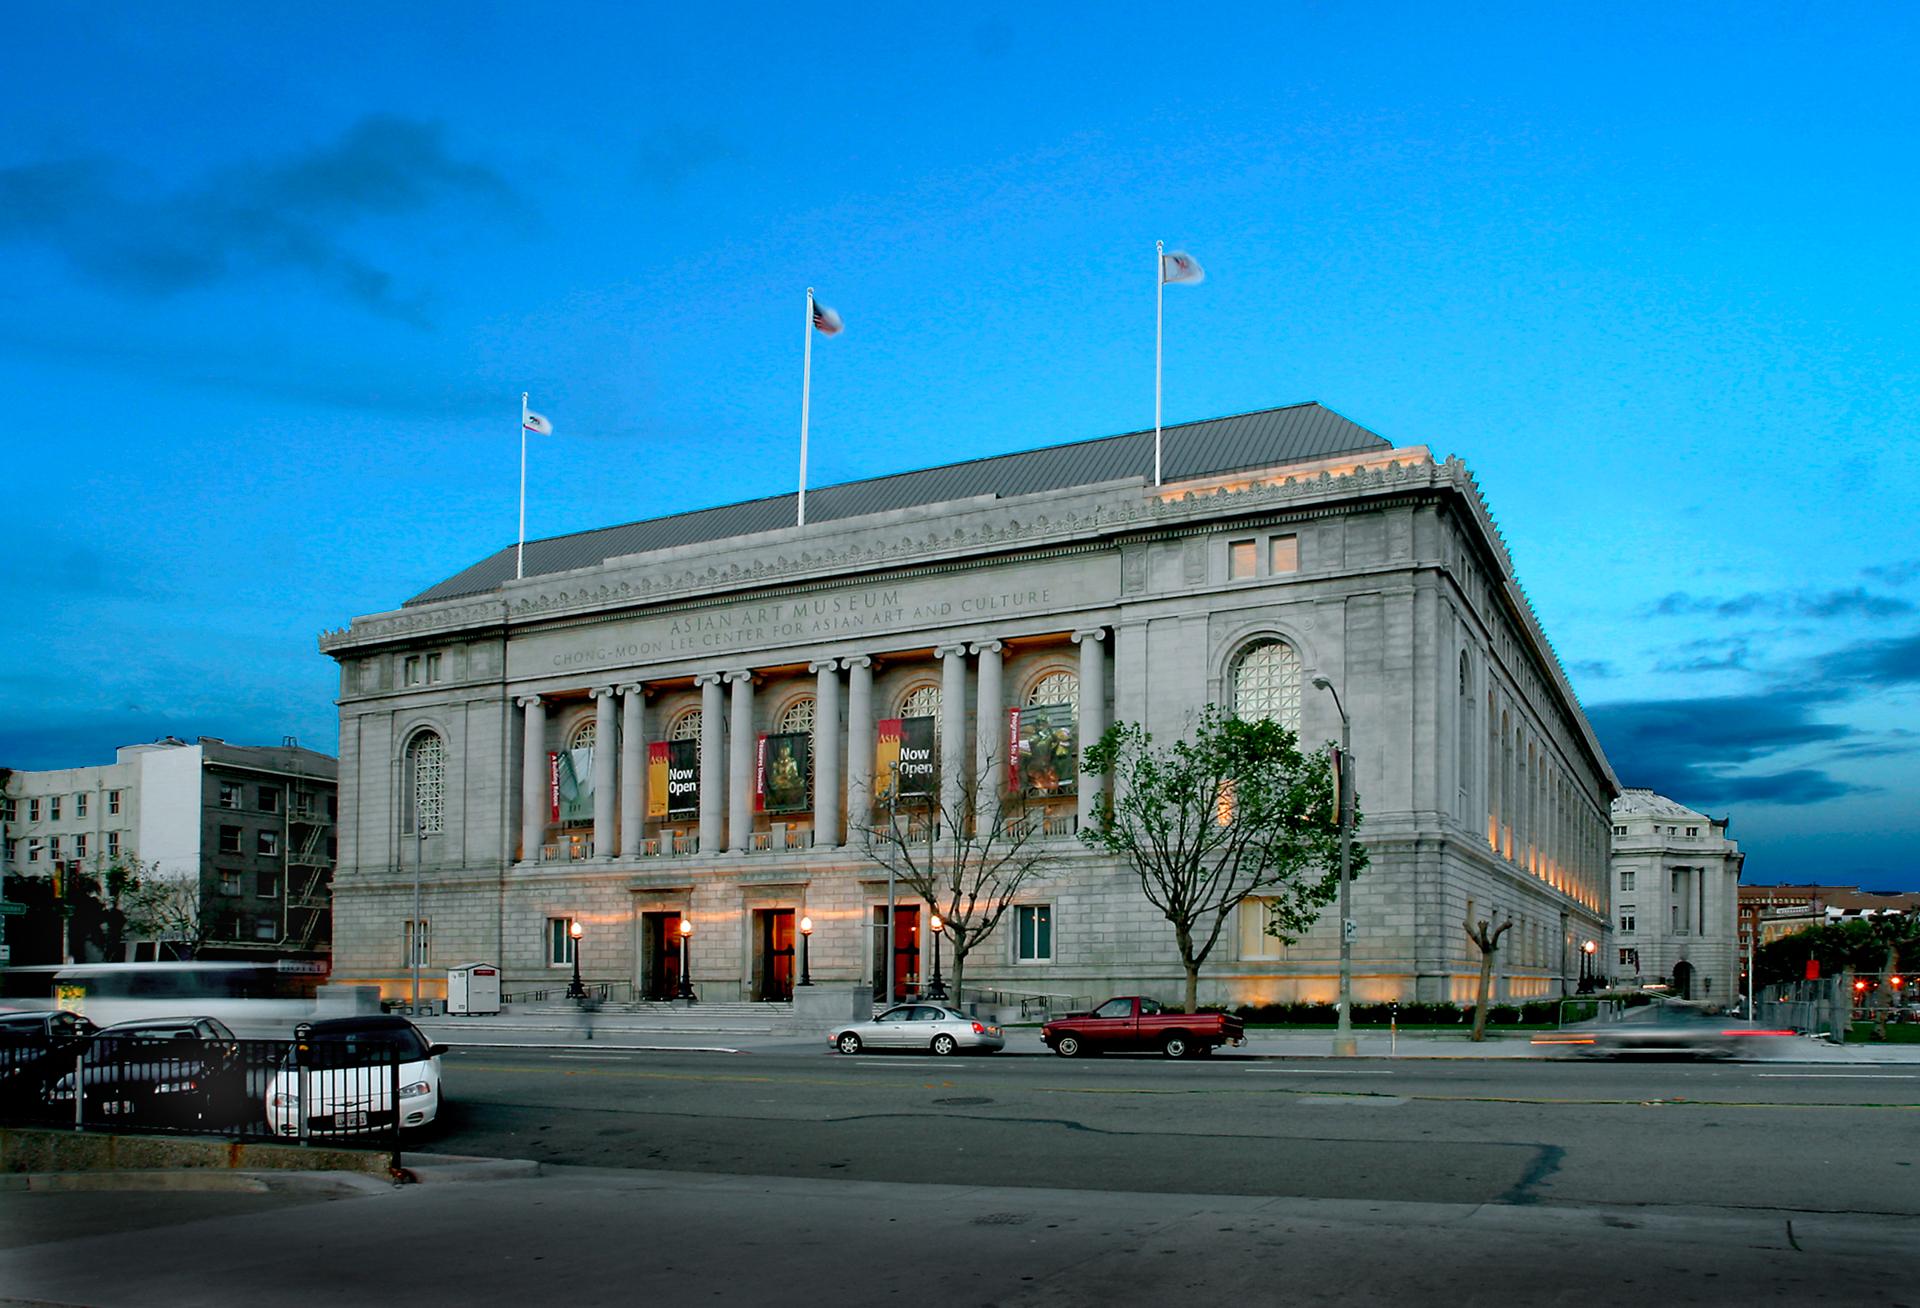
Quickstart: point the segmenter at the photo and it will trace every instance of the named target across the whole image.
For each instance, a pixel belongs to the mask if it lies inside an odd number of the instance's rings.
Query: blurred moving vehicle
[[[245,1069],[236,1035],[219,1020],[204,1015],[130,1022],[102,1028],[68,1051],[67,1058],[79,1057],[80,1120],[84,1123],[106,1125],[122,1123],[179,1130],[224,1126],[245,1113]],[[74,1102],[77,1078],[68,1061],[68,1071],[52,1080],[42,1099],[48,1107],[59,1109]]]
[[[1629,1012],[1618,1021],[1580,1028],[1578,1049],[1583,1055],[1602,1057],[1676,1057],[1729,1058],[1755,1049],[1754,1040],[1790,1036],[1792,1031],[1758,1028],[1726,1014],[1679,1002],[1671,1002]]]
[[[1059,1056],[1070,1057],[1113,1051],[1156,1050],[1171,1059],[1210,1055],[1219,1045],[1244,1043],[1244,1024],[1238,1016],[1215,1012],[1167,1012],[1157,1000],[1140,996],[1113,997],[1090,1013],[1067,1015],[1043,1024],[1042,1041]]]
[[[184,1013],[206,1015],[240,1028],[278,1029],[312,1013],[318,985],[326,980],[328,965],[319,961],[281,960],[272,963],[213,961],[67,964],[0,968],[0,988],[9,1004],[25,1009],[74,1011],[103,1026],[139,1020],[171,1020]]]
[[[894,1006],[869,1021],[840,1026],[828,1034],[828,1042],[842,1054],[853,1055],[868,1049],[922,1049],[944,1057],[966,1050],[996,1052],[1004,1048],[1005,1040],[1001,1029],[943,1005],[918,1003]]]
[[[302,1027],[285,1059],[274,1072],[266,1090],[265,1108],[269,1131],[278,1136],[299,1136],[304,1072],[308,1135],[327,1135],[363,1133],[425,1127],[436,1119],[442,1104],[441,1057],[448,1047],[431,1043],[411,1021],[400,1016],[365,1016],[318,1021]]]

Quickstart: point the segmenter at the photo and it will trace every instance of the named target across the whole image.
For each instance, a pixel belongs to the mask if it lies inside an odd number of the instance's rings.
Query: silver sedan
[[[869,1048],[927,1050],[937,1055],[951,1055],[966,1049],[993,1052],[1001,1050],[1006,1043],[1000,1028],[941,1005],[920,1003],[895,1006],[870,1020],[836,1028],[828,1034],[829,1043],[842,1054],[853,1055]]]

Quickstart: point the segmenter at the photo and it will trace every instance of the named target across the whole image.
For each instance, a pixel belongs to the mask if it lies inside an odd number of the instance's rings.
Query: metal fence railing
[[[124,1132],[213,1136],[236,1141],[307,1141],[391,1150],[396,1157],[410,1102],[401,1076],[410,1056],[391,1046],[360,1044],[349,1047],[324,1041],[120,1036],[109,1030],[61,1044],[0,1035],[0,1124]]]

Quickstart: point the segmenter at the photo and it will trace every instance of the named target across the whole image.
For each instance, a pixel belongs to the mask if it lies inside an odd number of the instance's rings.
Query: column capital
[[[967,652],[967,646],[963,643],[951,643],[936,646],[934,651],[937,657],[944,659],[950,657],[964,657]]]
[[[859,668],[870,668],[874,666],[874,659],[867,655],[852,655],[839,660],[840,666],[848,670]]]
[[[604,699],[611,699],[616,693],[613,686],[608,686],[595,687],[590,690],[591,697],[596,700]]]
[[[816,675],[823,672],[836,672],[841,665],[838,659],[830,659],[808,662],[808,671]]]
[[[703,688],[710,685],[723,685],[725,674],[715,672],[713,673],[698,673],[693,678],[693,683],[696,688]]]
[[[615,688],[621,696],[633,696],[643,693],[643,685],[638,682],[631,682],[618,684]]]
[[[516,696],[515,701],[517,705],[523,709],[543,704],[543,697],[537,694],[532,695]]]
[[[722,680],[729,685],[752,681],[754,675],[751,670],[734,670],[721,674]]]
[[[1106,638],[1105,628],[1095,628],[1073,632],[1070,640],[1077,644],[1087,641],[1100,642]]]
[[[1000,654],[1005,648],[1004,642],[996,639],[971,643],[968,648],[970,653],[977,655]]]

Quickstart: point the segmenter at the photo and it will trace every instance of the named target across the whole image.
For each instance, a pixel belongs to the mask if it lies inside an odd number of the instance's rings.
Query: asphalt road
[[[875,1055],[849,1058],[801,1047],[753,1055],[467,1050],[446,1057],[447,1118],[427,1150],[525,1158],[561,1165],[801,1178],[1458,1204],[1611,1205],[1920,1216],[1920,1067],[1851,1068],[1772,1064],[1529,1061],[1287,1062],[1222,1056],[1199,1062]]]

